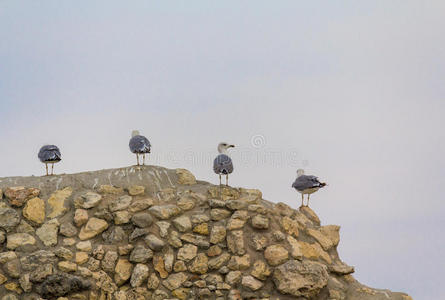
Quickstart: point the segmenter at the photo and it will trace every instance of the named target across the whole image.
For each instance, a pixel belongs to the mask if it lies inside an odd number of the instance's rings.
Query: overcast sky
[[[79,2],[2,0],[0,6],[0,176],[43,174],[45,167],[36,159],[40,145],[51,143],[60,146],[64,160],[55,167],[58,174],[127,166],[136,161],[127,148],[131,130],[138,129],[149,138],[153,146],[149,163],[171,168],[182,167],[189,169],[200,179],[216,183],[218,179],[211,167],[218,141],[226,141],[238,145],[232,152],[236,171],[230,178],[231,185],[262,189],[265,199],[298,207],[300,197],[290,188],[299,167],[328,181],[329,186],[312,196],[311,205],[324,223],[342,225],[339,252],[344,261],[356,267],[356,278],[369,286],[407,292],[417,300],[445,299],[442,283],[445,276],[444,237],[445,135],[445,1],[440,1],[164,1],[109,1]]]

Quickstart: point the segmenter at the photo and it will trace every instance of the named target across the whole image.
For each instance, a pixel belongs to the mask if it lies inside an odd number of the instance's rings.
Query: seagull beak
[[[235,145],[229,145],[229,147],[233,147],[234,149]]]

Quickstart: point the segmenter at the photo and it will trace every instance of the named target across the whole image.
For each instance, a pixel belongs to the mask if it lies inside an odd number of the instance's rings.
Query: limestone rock
[[[77,265],[75,263],[67,261],[62,261],[58,263],[58,269],[64,272],[75,272],[77,269]]]
[[[21,265],[19,259],[13,259],[3,264],[3,269],[10,277],[15,278],[19,278],[21,274]]]
[[[34,237],[29,234],[25,233],[14,233],[16,234],[11,234],[7,236],[7,243],[6,247],[11,250],[13,250],[21,246],[31,245],[35,245],[36,241]]]
[[[76,235],[77,234],[77,230],[75,226],[71,223],[69,222],[65,222],[60,225],[59,232],[60,234],[66,237],[72,237]]]
[[[192,224],[200,224],[206,222],[207,222],[211,219],[205,214],[194,214],[191,216],[191,220]]]
[[[317,259],[321,258],[330,265],[332,262],[332,260],[327,252],[324,251],[318,243],[314,243],[312,244],[304,242],[299,242],[299,243],[303,257],[313,260],[317,260]]]
[[[229,208],[231,210],[238,210],[247,208],[248,204],[248,203],[242,200],[230,200],[225,202],[227,208]]]
[[[147,288],[153,290],[157,288],[160,282],[159,278],[153,273],[149,276],[147,284]]]
[[[47,246],[55,246],[57,243],[57,237],[59,225],[60,225],[57,219],[52,219],[41,226],[41,227],[36,230],[36,234],[46,247]]]
[[[165,266],[164,261],[162,255],[154,255],[153,258],[153,267],[158,273],[160,277],[164,279],[167,278],[168,274],[169,273],[165,270]]]
[[[328,273],[325,266],[319,263],[308,261],[300,262],[296,260],[291,260],[276,268],[273,275],[273,280],[277,289],[284,294],[288,294],[299,297],[311,298],[318,294],[321,289],[327,285],[328,279]]]
[[[85,263],[87,262],[89,258],[88,253],[80,251],[78,252],[76,252],[75,259],[76,264],[80,265]]]
[[[239,282],[240,282],[242,276],[242,272],[240,271],[231,271],[226,275],[225,280],[228,284],[233,285]]]
[[[112,212],[114,212],[127,209],[130,205],[132,201],[132,197],[127,195],[125,195],[116,199],[109,204],[109,210]]]
[[[107,194],[118,195],[122,194],[123,192],[123,188],[117,187],[110,185],[101,185],[99,188],[99,193]]]
[[[190,210],[194,208],[196,204],[195,203],[195,198],[189,195],[185,195],[181,197],[177,202],[178,207],[179,207],[184,211]]]
[[[229,261],[231,257],[230,254],[226,253],[223,253],[217,257],[210,259],[208,263],[209,269],[219,269],[223,266]]]
[[[131,216],[129,212],[125,210],[120,211],[114,212],[114,223],[117,225],[126,224],[130,222]]]
[[[143,199],[138,199],[133,201],[131,205],[128,209],[131,213],[134,213],[142,211],[154,205],[154,200],[151,198],[145,198]]]
[[[102,269],[107,272],[111,273],[115,270],[116,266],[116,263],[118,259],[118,255],[116,251],[107,251],[104,256],[103,260],[101,262]]]
[[[16,210],[11,208],[5,207],[1,208],[0,209],[0,228],[4,228],[8,233],[10,231],[20,223],[20,217]]]
[[[137,264],[133,270],[130,281],[130,283],[133,288],[141,286],[147,279],[149,275],[149,271],[148,267],[144,264]]]
[[[296,239],[291,236],[287,236],[287,240],[291,247],[291,251],[290,253],[293,258],[302,260],[303,255],[302,250],[300,244]]]
[[[165,287],[171,291],[176,289],[180,287],[186,281],[188,277],[185,273],[181,272],[180,273],[172,274],[165,280],[162,283]]]
[[[272,271],[269,267],[265,262],[261,260],[258,260],[254,262],[252,270],[250,274],[256,278],[260,280],[265,280],[270,276]]]
[[[189,269],[190,272],[200,274],[204,274],[207,272],[208,268],[208,260],[207,256],[203,253],[199,253],[194,260],[190,266]]]
[[[4,192],[4,193],[10,204],[14,206],[19,207],[23,206],[26,202],[28,200],[35,197],[38,197],[40,193],[40,190],[36,188],[26,188],[22,186],[17,186],[19,187],[14,187],[6,188]]]
[[[180,214],[181,210],[178,206],[174,205],[160,205],[156,206],[149,207],[149,211],[156,217],[163,220],[166,220],[179,214]]]
[[[62,247],[60,247],[54,251],[55,255],[60,258],[66,260],[71,260],[73,257],[74,256],[72,251],[66,248]]]
[[[207,251],[207,255],[210,257],[217,256],[221,254],[222,253],[222,249],[217,245],[213,245],[212,247],[211,245]]]
[[[88,219],[88,211],[84,209],[76,209],[75,212],[73,220],[74,220],[74,224],[78,227],[82,227],[81,226],[87,223]]]
[[[103,197],[99,194],[94,192],[88,192],[78,198],[74,201],[74,204],[76,208],[80,208],[89,209],[97,206],[100,202],[102,198]]]
[[[307,231],[308,235],[312,237],[320,244],[324,251],[325,250],[326,251],[333,247],[334,245],[331,239],[321,232],[321,230],[317,230],[312,228],[308,228]]]
[[[82,240],[86,240],[92,238],[101,233],[108,228],[108,223],[104,220],[93,217],[93,218],[89,219],[87,223],[81,230],[79,234],[79,238]]]
[[[25,233],[34,234],[35,232],[34,228],[28,223],[23,219],[21,219],[19,224],[15,229],[16,233]]]
[[[81,241],[76,244],[76,249],[80,251],[83,251],[89,253],[92,251],[92,246],[91,241]]]
[[[281,264],[287,260],[288,258],[288,252],[283,246],[279,245],[270,245],[272,246],[268,246],[264,252],[264,256],[268,263],[272,266],[276,266]]]
[[[24,292],[31,292],[32,288],[32,283],[30,281],[30,277],[29,273],[22,275],[19,280],[20,285]]]
[[[243,255],[246,251],[245,252],[244,241],[244,235],[242,230],[239,230],[235,231],[230,231],[228,235],[227,236],[227,244],[229,249],[233,254],[238,255]]]
[[[164,241],[153,234],[150,234],[145,237],[145,241],[150,248],[155,251],[160,251],[165,246],[165,242]]]
[[[327,225],[321,227],[321,231],[327,238],[331,240],[333,246],[335,247],[339,244],[340,240],[339,229],[340,231],[340,226],[336,225]]]
[[[216,225],[212,227],[210,235],[210,243],[214,244],[221,243],[226,237],[226,230],[224,226],[223,226]]]
[[[295,236],[293,237],[298,237],[299,235],[299,226],[297,221],[287,216],[283,216],[285,217],[281,218],[281,225],[284,231],[289,234]]]
[[[249,268],[251,264],[250,261],[250,255],[248,254],[246,254],[242,256],[232,256],[228,264],[228,268],[231,270],[245,270]]]
[[[131,273],[132,275],[133,266],[128,260],[124,259],[119,259],[116,265],[115,270],[114,280],[118,286],[123,285],[129,278],[130,280]]]
[[[164,238],[168,236],[168,231],[171,225],[169,222],[165,221],[158,221],[160,222],[156,222],[157,227],[158,225],[160,236]]]
[[[146,263],[149,259],[153,258],[153,251],[141,245],[137,245],[132,251],[129,259],[131,262],[138,263]]]
[[[127,236],[123,229],[119,226],[112,226],[111,228],[106,231],[102,234],[102,237],[106,243],[111,244],[115,244],[119,243],[123,241],[127,238]]]
[[[213,208],[210,212],[211,219],[214,221],[218,221],[226,218],[230,216],[231,214],[230,210],[222,209],[215,208],[214,210]]]
[[[180,216],[182,217],[175,218],[172,223],[174,223],[173,224],[179,232],[186,232],[190,230],[191,230],[192,225],[189,217],[185,216]]]
[[[265,249],[268,244],[268,238],[263,235],[254,233],[251,238],[251,242],[250,243],[252,248],[257,251],[261,251]]]
[[[193,227],[193,232],[203,235],[209,235],[209,228],[208,223],[202,223]]]
[[[259,229],[265,229],[269,228],[269,221],[268,217],[259,214],[255,216],[251,219],[252,228],[253,227]]]
[[[191,260],[196,257],[198,248],[197,246],[191,244],[187,244],[178,250],[177,257],[177,259],[182,260],[187,262]]]
[[[22,212],[24,217],[28,220],[36,224],[41,224],[44,222],[45,218],[45,204],[43,200],[39,198],[35,197],[27,201],[24,208]]]
[[[243,286],[253,291],[255,291],[259,289],[263,286],[263,283],[260,281],[249,275],[250,276],[244,276],[241,283]]]
[[[189,171],[185,169],[176,169],[176,173],[178,177],[178,184],[187,185],[192,185],[196,184],[196,179],[194,175]]]
[[[67,187],[63,189],[55,191],[50,197],[47,202],[48,202],[49,209],[50,213],[48,214],[48,218],[55,218],[64,215],[68,209],[65,202],[71,195],[73,191],[71,187]]]
[[[131,218],[132,223],[136,226],[143,228],[150,226],[153,222],[153,218],[152,217],[149,213],[141,212],[133,215]]]
[[[137,185],[133,185],[128,188],[128,193],[132,196],[134,196],[143,195],[145,191],[145,187],[143,186]]]
[[[299,210],[301,212],[316,225],[319,226],[320,226],[320,220],[313,210],[307,206],[302,206],[304,207],[300,207]]]

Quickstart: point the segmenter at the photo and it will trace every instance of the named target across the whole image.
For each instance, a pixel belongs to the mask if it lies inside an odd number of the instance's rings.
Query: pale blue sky
[[[63,160],[55,170],[67,173],[124,166],[135,162],[127,149],[131,129],[140,129],[153,143],[153,153],[149,162],[169,167],[184,167],[194,172],[199,179],[218,182],[210,167],[218,142],[223,140],[239,145],[233,152],[235,172],[231,178],[232,185],[261,188],[266,199],[298,206],[298,196],[290,187],[299,166],[329,182],[329,187],[313,196],[311,205],[325,224],[342,225],[340,251],[343,260],[356,267],[356,278],[370,286],[408,292],[415,300],[445,299],[440,287],[445,274],[445,239],[443,235],[445,209],[443,187],[445,183],[445,120],[445,1],[431,1],[133,1],[123,4],[119,1],[70,2],[50,1],[2,1],[0,7],[0,176],[43,174],[43,168],[36,158],[39,147],[47,142],[61,146]],[[262,145],[256,149],[251,143],[254,136],[261,136]]]

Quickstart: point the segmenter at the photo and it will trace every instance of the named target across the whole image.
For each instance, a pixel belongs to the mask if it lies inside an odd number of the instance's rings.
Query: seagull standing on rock
[[[139,160],[139,155],[141,155],[142,153],[143,159],[143,165],[145,165],[145,156],[146,154],[151,152],[151,145],[148,139],[144,136],[140,135],[139,131],[135,130],[133,131],[132,132],[132,137],[129,142],[129,147],[131,152],[135,154],[136,154],[137,159],[137,163],[138,167],[140,165]]]
[[[48,164],[52,164],[51,173],[51,175],[54,175],[53,171],[54,169],[54,164],[60,162],[61,160],[61,153],[58,147],[54,145],[45,145],[40,148],[38,155],[39,160],[43,163],[45,163],[46,169],[46,176],[50,175],[48,172]]]
[[[307,203],[306,207],[308,207],[309,203],[310,194],[311,194],[317,191],[321,188],[327,185],[324,183],[320,182],[316,176],[308,175],[304,175],[304,170],[302,169],[298,169],[297,172],[297,177],[292,186],[294,188],[299,192],[301,193],[302,197],[302,202],[301,207],[304,207],[304,194],[308,195],[307,199]]]
[[[233,169],[233,164],[231,159],[228,154],[228,149],[231,148],[235,147],[235,145],[229,144],[224,142],[220,142],[218,146],[218,151],[220,154],[216,157],[214,161],[213,168],[214,172],[219,175],[220,185],[221,187],[221,175],[226,175],[226,186],[228,186],[228,175],[232,173],[234,168]]]

